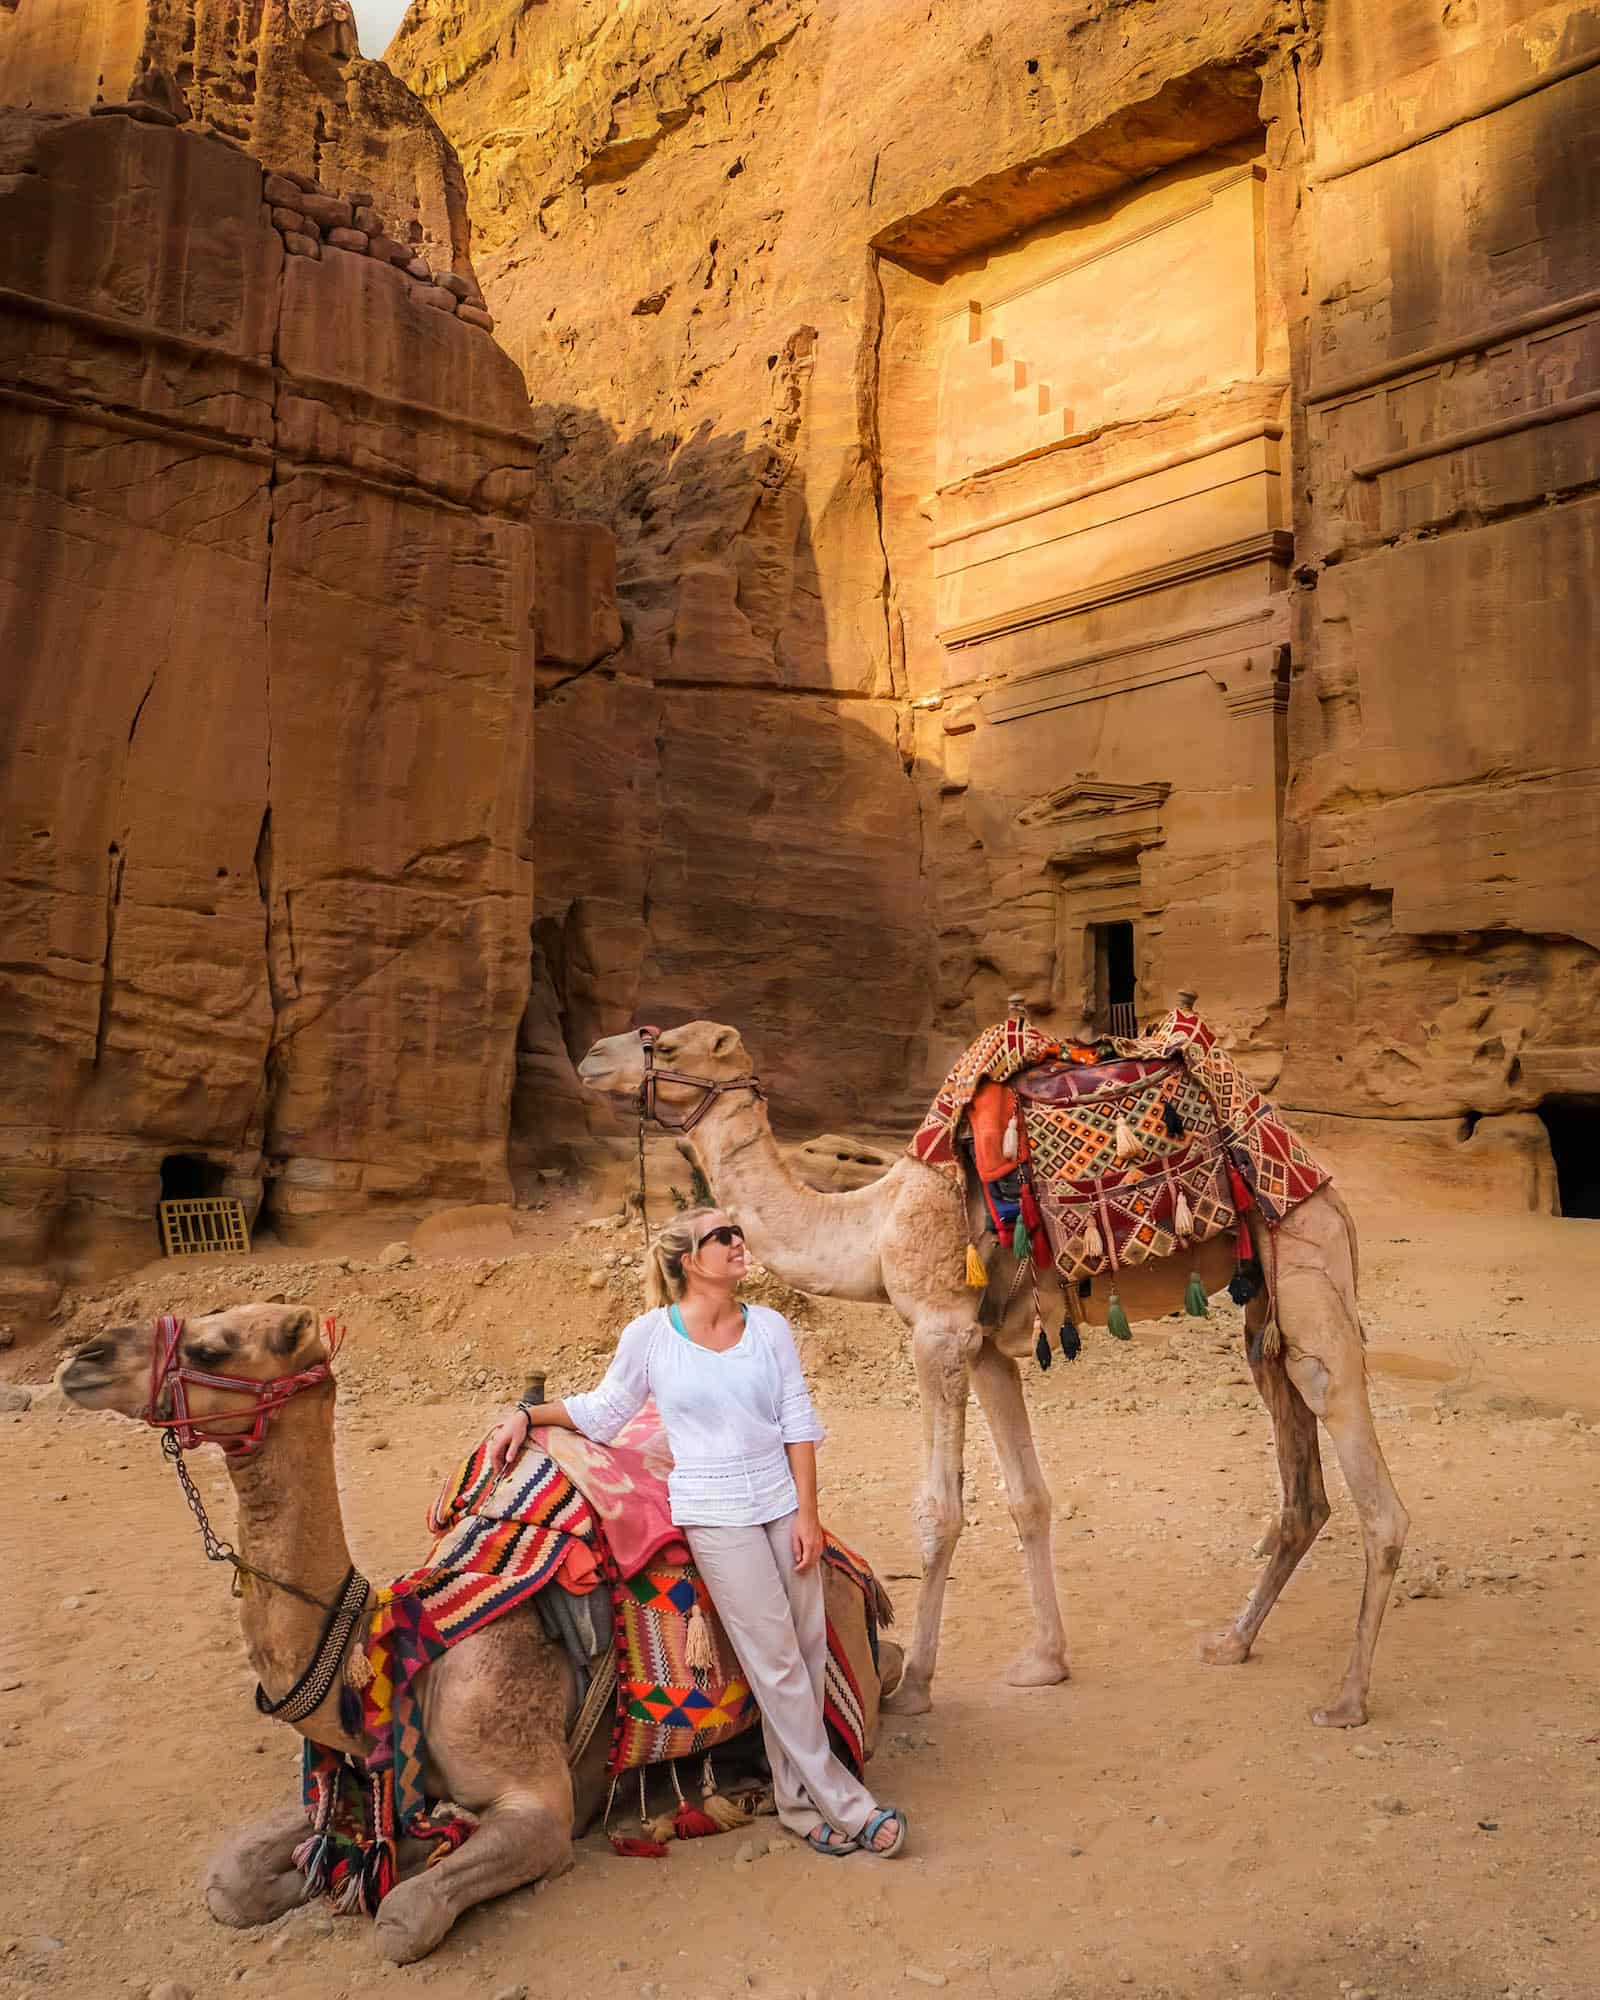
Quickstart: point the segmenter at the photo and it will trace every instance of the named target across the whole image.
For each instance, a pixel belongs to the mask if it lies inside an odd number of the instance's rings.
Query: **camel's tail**
[[[1356,1321],[1361,1344],[1366,1345],[1366,1332],[1359,1310],[1359,1243],[1353,1217],[1348,1207],[1333,1184],[1329,1183],[1326,1189],[1343,1224],[1351,1262],[1352,1296],[1356,1303]]]
[[[882,1629],[893,1626],[895,1619],[895,1613],[892,1601],[883,1584],[874,1573],[872,1580],[874,1610],[878,1627]]]

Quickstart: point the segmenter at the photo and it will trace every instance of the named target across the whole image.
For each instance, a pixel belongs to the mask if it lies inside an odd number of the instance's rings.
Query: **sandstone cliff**
[[[450,144],[408,89],[382,63],[362,60],[349,0],[57,0],[5,0],[0,6],[0,102],[42,110],[85,111],[97,103],[135,101],[154,113],[226,135],[274,170],[315,178],[336,195],[357,195],[384,218],[395,237],[436,266],[471,280],[470,233],[463,178]]]
[[[256,161],[214,140],[117,116],[71,119],[7,112],[0,125],[0,548],[1,923],[5,932],[0,1261],[60,1267],[88,1248],[150,1254],[161,1192],[237,1192],[288,1227],[344,1208],[508,1198],[507,1129],[517,1027],[529,990],[534,533],[526,393],[516,368],[458,298],[281,204],[319,198],[275,186]]]
[[[1596,758],[1588,638],[1597,437],[1594,132],[1600,26],[1594,7],[1507,0],[1087,6],[763,1],[416,1],[388,57],[454,140],[465,169],[488,299],[529,381],[553,492],[617,528],[624,650],[545,700],[568,761],[543,795],[539,887],[553,1023],[572,1045],[666,999],[738,1018],[803,1117],[892,1112],[897,1066],[913,1100],[952,1046],[1018,986],[1048,1019],[1154,1013],[1189,985],[1259,1074],[1356,1133],[1427,1121],[1489,1158],[1486,1120],[1537,1154],[1546,1121],[1600,1094],[1594,1029]],[[744,855],[772,918],[747,928]],[[842,739],[855,776],[805,768]],[[806,978],[789,978],[796,936],[816,943]]]

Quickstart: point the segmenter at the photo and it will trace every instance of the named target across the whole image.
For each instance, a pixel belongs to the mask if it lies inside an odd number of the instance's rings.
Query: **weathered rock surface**
[[[0,103],[71,112],[133,99],[223,136],[281,173],[307,176],[337,193],[360,192],[389,222],[392,233],[471,282],[470,235],[461,170],[448,142],[408,89],[381,63],[362,59],[349,0],[151,0],[4,0],[0,7]]]
[[[506,1118],[529,971],[534,528],[526,397],[517,369],[489,337],[415,301],[414,280],[368,257],[286,257],[255,160],[194,135],[119,118],[68,119],[0,114],[0,437],[0,787],[0,924],[5,930],[0,1261],[64,1264],[85,1246],[152,1249],[163,1160],[186,1155],[194,1192],[260,1193],[281,1225],[355,1206],[507,1198]]]
[[[567,755],[541,796],[542,1003],[523,1066],[551,1086],[590,1035],[671,1003],[733,1017],[813,1120],[857,1129],[914,1099],[1012,987],[1063,1026],[1120,1003],[1146,1019],[1186,986],[1285,1101],[1346,1119],[1432,1121],[1404,1158],[1450,1187],[1549,1189],[1549,1158],[1532,1110],[1600,1096],[1592,671],[1600,349],[1592,284],[1600,195],[1587,164],[1600,94],[1600,15],[1574,4],[1234,0],[1221,6],[822,4],[416,0],[388,57],[449,132],[465,164],[488,307],[530,381],[551,495],[616,529],[623,646],[571,678],[543,671],[546,724]],[[1137,982],[1119,982],[1124,924]]]

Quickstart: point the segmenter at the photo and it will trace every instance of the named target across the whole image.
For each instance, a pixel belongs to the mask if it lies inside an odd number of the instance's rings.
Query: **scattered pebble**
[[[148,1990],[147,2000],[194,2000],[192,1989],[185,1985],[174,1981],[161,1981],[152,1984]]]
[[[754,1841],[747,1840],[740,1843],[733,1858],[735,1866],[745,1866],[752,1865],[757,1858],[758,1851]]]
[[[390,1445],[390,1440],[387,1434],[380,1433],[369,1441],[369,1448],[374,1451],[382,1451],[388,1449]]]
[[[528,1988],[525,1984],[507,1985],[497,1990],[491,2000],[527,2000]]]
[[[940,1971],[930,1971],[908,1963],[903,1969],[906,1978],[929,1987],[943,1989],[948,1983],[947,1975]]]
[[[13,1384],[0,1384],[0,1413],[13,1413],[20,1414],[28,1411],[31,1407],[33,1399],[32,1392],[25,1386]]]
[[[385,1247],[379,1256],[377,1262],[380,1269],[394,1269],[410,1265],[413,1260],[413,1255],[410,1245],[404,1242],[394,1242]]]

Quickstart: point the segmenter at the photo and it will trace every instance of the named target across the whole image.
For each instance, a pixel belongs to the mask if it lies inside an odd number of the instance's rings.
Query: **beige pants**
[[[820,1561],[804,1574],[795,1571],[792,1544],[794,1513],[761,1527],[687,1526],[682,1531],[760,1709],[766,1754],[773,1773],[775,1802],[783,1825],[804,1836],[822,1819],[844,1834],[858,1835],[877,1806],[872,1796],[832,1754],[822,1715],[826,1658],[826,1622]]]

